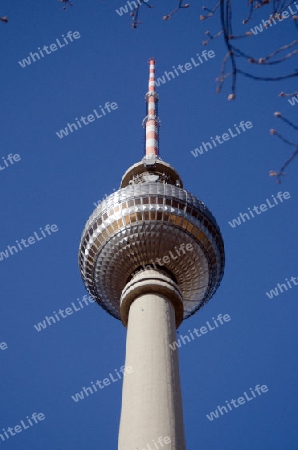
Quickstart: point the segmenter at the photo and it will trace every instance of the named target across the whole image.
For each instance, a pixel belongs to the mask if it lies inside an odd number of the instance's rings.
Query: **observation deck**
[[[120,320],[120,296],[128,281],[145,266],[152,266],[153,261],[159,269],[166,271],[176,282],[183,296],[183,319],[189,317],[206,304],[215,292],[223,276],[225,256],[222,237],[215,219],[203,202],[185,190],[176,185],[177,181],[182,185],[182,181],[176,171],[168,164],[156,160],[156,166],[145,167],[144,160],[130,168],[122,178],[121,188],[105,199],[94,211],[88,220],[82,235],[79,254],[79,264],[82,277],[86,287],[95,300],[108,312]],[[193,250],[184,252],[178,250],[181,244],[184,249],[187,244],[191,244]],[[170,256],[162,266],[155,262],[158,258],[164,262],[164,256]],[[149,180],[155,177],[155,181]]]

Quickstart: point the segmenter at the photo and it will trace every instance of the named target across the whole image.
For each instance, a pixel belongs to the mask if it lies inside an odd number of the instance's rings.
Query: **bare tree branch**
[[[136,29],[138,27],[136,26],[142,23],[139,20],[138,22],[139,11],[141,6],[144,5],[150,9],[154,6],[150,4],[145,2],[144,0],[138,0],[138,4],[133,10],[130,14],[130,15],[132,18],[132,28]]]
[[[67,6],[68,4],[70,7],[73,6],[73,3],[69,1],[71,0],[58,0],[59,2],[64,3],[64,5],[62,9],[65,10],[66,10]]]
[[[295,148],[295,149],[291,155],[284,163],[278,172],[271,170],[269,172],[269,176],[273,177],[277,177],[276,178],[277,185],[281,183],[281,176],[285,176],[286,174],[284,171],[287,166],[291,163],[298,154],[298,144],[290,141],[274,129],[271,129],[270,132],[271,134],[276,136],[280,139],[286,144]],[[278,118],[285,122],[288,125],[295,130],[298,130],[298,127],[286,118],[282,116],[280,112],[275,112],[274,115]]]
[[[191,5],[190,4],[186,4],[182,5],[183,0],[179,0],[178,5],[175,9],[168,14],[164,16],[163,15],[163,20],[167,20],[171,18],[178,10],[183,8],[187,8]]]

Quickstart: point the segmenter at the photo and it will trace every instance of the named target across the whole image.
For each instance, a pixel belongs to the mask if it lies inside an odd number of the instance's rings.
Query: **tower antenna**
[[[158,115],[158,101],[159,97],[155,89],[155,59],[150,57],[149,64],[149,74],[148,91],[145,97],[147,105],[146,110],[146,116],[143,121],[143,126],[145,129],[146,138],[145,136],[145,158],[149,159],[153,157],[159,157],[159,127],[160,123]]]

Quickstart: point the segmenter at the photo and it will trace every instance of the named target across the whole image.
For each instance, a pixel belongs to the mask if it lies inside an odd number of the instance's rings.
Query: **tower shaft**
[[[180,300],[176,284],[168,276],[148,269],[144,274],[136,276],[137,280],[125,287],[121,307],[129,309],[128,317],[125,365],[132,367],[133,371],[124,376],[118,450],[152,449],[179,450],[185,450],[185,444],[178,358],[178,350],[173,350],[169,347],[176,339],[176,321],[175,312],[176,306]],[[158,439],[162,439],[162,444],[158,444]]]

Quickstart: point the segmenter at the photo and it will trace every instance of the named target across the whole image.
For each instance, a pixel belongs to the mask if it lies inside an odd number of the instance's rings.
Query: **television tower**
[[[110,195],[98,205],[88,220],[83,231],[79,251],[79,265],[83,281],[90,294],[108,313],[121,320],[127,331],[125,367],[132,366],[132,372],[124,376],[118,450],[160,450],[163,446],[167,450],[185,450],[185,442],[177,349],[173,351],[170,346],[176,339],[176,330],[181,322],[195,313],[208,302],[217,289],[223,276],[225,256],[223,240],[218,226],[213,216],[204,203],[184,189],[180,176],[172,166],[162,160],[159,155],[159,139],[158,96],[155,90],[155,61],[151,58],[148,94],[146,94],[147,114],[143,122],[146,134],[145,154],[142,160],[129,168],[123,175],[119,190]]]

